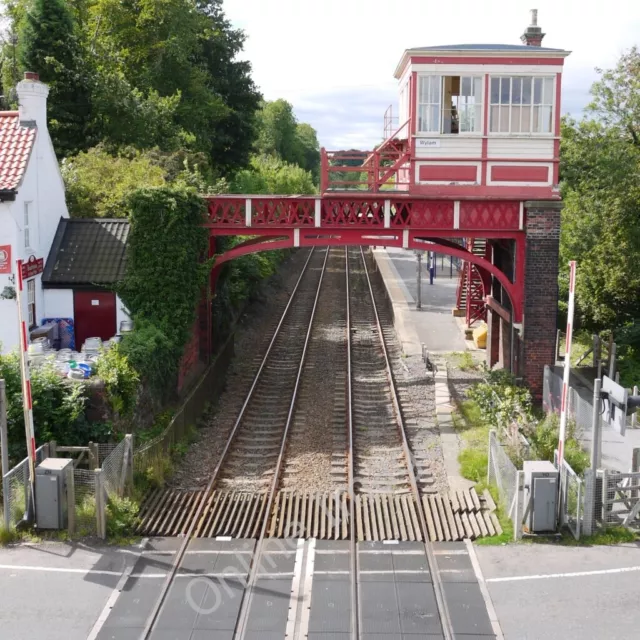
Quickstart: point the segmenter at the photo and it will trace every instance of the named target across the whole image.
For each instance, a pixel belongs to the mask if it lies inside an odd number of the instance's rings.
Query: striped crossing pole
[[[22,384],[25,430],[29,464],[29,473],[30,489],[29,502],[27,506],[27,520],[35,522],[35,471],[36,451],[33,415],[32,391],[27,354],[28,347],[27,328],[23,315],[23,289],[22,260],[17,260],[17,277],[18,283],[16,300],[18,308],[18,317],[20,329],[20,357]]]
[[[574,310],[575,290],[576,261],[569,261],[570,271],[569,296],[564,366],[562,393],[560,423],[558,449],[558,467],[562,468],[564,456],[564,447],[567,421],[568,397],[571,363],[570,361],[572,338]]]

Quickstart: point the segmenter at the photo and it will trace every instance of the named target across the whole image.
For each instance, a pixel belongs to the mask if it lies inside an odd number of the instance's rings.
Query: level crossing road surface
[[[269,539],[266,544],[254,589],[248,595],[250,601],[245,640],[281,640],[285,638],[317,640],[351,640],[350,550],[349,541],[281,540]],[[255,540],[194,539],[190,544],[150,636],[154,640],[233,640],[242,598]],[[359,566],[360,636],[364,640],[440,639],[444,637],[423,544],[406,542],[380,543],[367,542],[358,544]],[[132,568],[130,576],[102,624],[93,629],[96,640],[139,640],[181,540],[176,538],[150,539]],[[441,543],[434,546],[456,640],[492,640],[495,636],[465,543]]]

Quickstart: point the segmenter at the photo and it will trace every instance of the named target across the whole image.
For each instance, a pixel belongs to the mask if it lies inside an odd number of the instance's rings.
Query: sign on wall
[[[44,264],[43,258],[37,259],[32,254],[27,261],[22,263],[22,278],[26,279],[34,277],[43,272]]]
[[[0,274],[12,274],[11,261],[11,245],[0,245]]]
[[[416,144],[417,148],[435,148],[440,147],[440,140],[438,139],[420,138],[416,138]]]

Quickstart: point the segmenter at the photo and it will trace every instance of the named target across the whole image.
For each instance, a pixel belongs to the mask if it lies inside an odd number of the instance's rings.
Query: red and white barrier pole
[[[558,465],[561,469],[564,457],[564,447],[566,431],[568,403],[568,395],[571,365],[570,359],[571,353],[572,338],[574,311],[575,289],[576,265],[576,261],[569,261],[570,271],[569,295],[566,336],[566,340],[562,390],[561,409],[558,450]]]
[[[27,354],[28,347],[27,326],[23,316],[23,293],[22,260],[17,260],[17,295],[18,317],[20,329],[20,356],[24,414],[25,430],[29,464],[30,497],[27,507],[27,520],[35,522],[35,473],[36,451],[33,412],[32,392]]]

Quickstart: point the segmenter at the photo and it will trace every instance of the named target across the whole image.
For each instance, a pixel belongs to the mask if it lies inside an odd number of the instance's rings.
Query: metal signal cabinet
[[[533,533],[550,532],[556,530],[556,519],[559,483],[559,472],[551,462],[545,461],[524,461],[525,485],[525,500],[526,526],[529,532]]]
[[[38,528],[61,530],[67,527],[68,508],[67,501],[67,472],[73,465],[73,459],[47,458],[36,467],[36,519]]]

